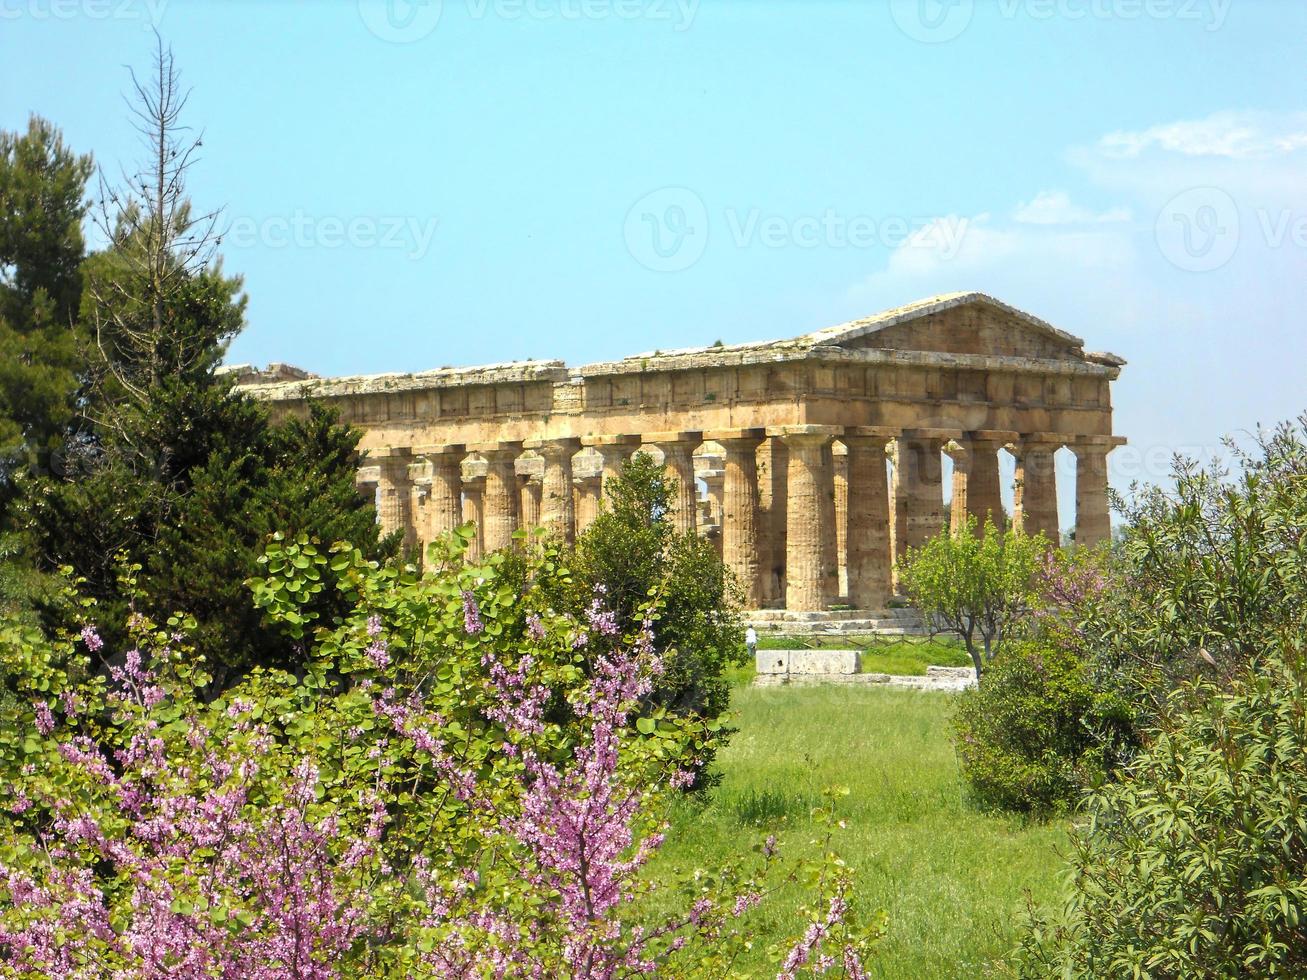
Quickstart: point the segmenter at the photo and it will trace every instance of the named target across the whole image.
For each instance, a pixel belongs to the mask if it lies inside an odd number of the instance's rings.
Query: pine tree
[[[188,137],[180,116],[187,101],[170,53],[160,44],[149,80],[133,78],[137,125],[151,150],[147,163],[116,187],[102,180],[98,223],[111,244],[85,261],[81,317],[94,339],[87,397],[64,445],[65,471],[36,482],[22,500],[23,513],[41,544],[45,567],[71,566],[104,607],[104,622],[123,622],[128,602],[160,621],[176,610],[194,614],[201,622],[197,645],[220,689],[257,664],[295,667],[299,649],[261,628],[245,581],[258,571],[257,560],[272,532],[302,533],[326,542],[347,539],[373,558],[383,554],[373,508],[357,495],[358,434],[318,407],[306,419],[273,426],[264,407],[237,393],[216,369],[230,340],[245,325],[242,280],[224,275],[217,251],[216,212],[196,213],[187,197],[186,177],[201,139]],[[122,584],[123,561],[136,569],[134,594]]]

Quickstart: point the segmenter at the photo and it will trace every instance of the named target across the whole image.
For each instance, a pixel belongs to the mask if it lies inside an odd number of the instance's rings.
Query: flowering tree
[[[600,596],[580,620],[537,605],[537,587],[515,592],[496,577],[496,561],[467,566],[458,535],[435,549],[429,573],[373,565],[347,545],[323,554],[306,540],[275,543],[265,557],[266,575],[251,583],[257,602],[311,663],[303,676],[257,670],[220,700],[206,704],[195,695],[208,680],[185,640],[196,624],[181,617],[159,626],[138,616],[128,625],[133,645],[105,677],[85,671],[72,650],[100,654],[98,632],[90,626],[56,649],[16,630],[0,630],[0,654],[31,704],[0,748],[10,778],[0,792],[0,977],[322,980],[340,977],[729,977],[745,941],[744,920],[778,882],[798,873],[781,865],[774,839],[712,876],[712,889],[689,882],[683,911],[650,920],[643,899],[659,885],[641,872],[663,839],[662,803],[690,774],[716,723],[636,712],[662,667],[651,642],[656,606],[632,635],[622,636]],[[879,925],[858,926],[849,908],[850,875],[833,859],[807,870],[816,889],[809,922],[777,956],[782,978],[810,974],[858,977]],[[313,620],[328,565],[352,612],[329,626]],[[565,573],[547,551],[532,568],[533,582]]]

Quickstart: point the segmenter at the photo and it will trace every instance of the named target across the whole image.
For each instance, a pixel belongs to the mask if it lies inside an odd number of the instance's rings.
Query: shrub
[[[1043,814],[1075,805],[1084,787],[1097,782],[1117,765],[1130,741],[1129,716],[1111,695],[1100,695],[1091,683],[1085,665],[1070,652],[1031,643],[1010,644],[985,673],[977,687],[962,694],[953,723],[953,733],[962,773],[980,805]]]
[[[1260,671],[1247,671],[1227,690],[1202,681],[1172,695],[1170,702],[1179,715],[1131,765],[1128,779],[1107,787],[1091,799],[1089,823],[1076,833],[1070,896],[1064,913],[1054,924],[1038,923],[1025,942],[1015,965],[1022,976],[1084,978],[1128,976],[1158,978],[1307,976],[1307,671],[1297,651],[1286,658],[1271,658]]]
[[[962,529],[938,534],[919,548],[909,550],[900,563],[900,582],[904,592],[931,625],[958,633],[972,661],[977,679],[998,651],[1017,620],[1028,611],[1034,598],[1033,589],[1039,558],[1049,545],[1042,534],[1031,537],[1014,530],[999,531],[989,519],[981,530],[970,516]]]
[[[258,607],[303,645],[304,674],[261,668],[212,703],[198,696],[209,680],[189,640],[198,624],[182,616],[158,625],[135,613],[125,629],[132,642],[108,677],[83,670],[104,643],[92,625],[51,645],[32,629],[0,625],[0,663],[23,697],[0,728],[0,977],[141,980],[310,980],[567,976],[587,980],[620,976],[725,977],[748,936],[741,919],[768,897],[776,873],[812,883],[809,919],[798,924],[795,942],[775,951],[785,976],[857,976],[878,927],[860,928],[848,912],[850,875],[833,856],[809,868],[781,869],[773,839],[720,869],[675,883],[684,900],[681,912],[641,921],[636,900],[656,886],[641,871],[662,840],[663,812],[714,725],[643,707],[662,665],[649,636],[656,609],[647,605],[634,632],[622,635],[600,601],[577,618],[542,604],[543,586],[562,573],[556,553],[544,552],[519,593],[497,576],[501,555],[474,566],[461,560],[466,532],[432,550],[433,568],[419,578],[409,569],[378,566],[347,545],[323,554],[307,539],[277,542],[265,557],[265,575],[252,583]],[[320,597],[329,590],[347,601],[331,622]]]

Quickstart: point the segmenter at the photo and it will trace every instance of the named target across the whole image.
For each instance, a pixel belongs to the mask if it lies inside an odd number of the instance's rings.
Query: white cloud
[[[1103,136],[1096,145],[1097,152],[1110,159],[1134,159],[1153,149],[1188,157],[1214,157],[1241,160],[1263,159],[1290,154],[1307,147],[1307,113],[1280,114],[1224,111],[1212,114],[1203,119],[1171,122],[1136,131],[1117,131]]]
[[[1127,222],[1132,216],[1130,209],[1125,207],[1114,207],[1102,212],[1096,212],[1074,203],[1065,191],[1041,191],[1031,201],[1020,203],[1012,217],[1018,224],[1048,225],[1095,224]]]

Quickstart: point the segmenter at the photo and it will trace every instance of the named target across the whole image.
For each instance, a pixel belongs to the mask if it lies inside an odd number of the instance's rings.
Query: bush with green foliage
[[[1257,670],[1246,670],[1232,683],[1221,687],[1203,680],[1171,694],[1166,724],[1132,764],[1127,779],[1105,788],[1089,802],[1089,822],[1075,832],[1070,898],[1061,917],[1036,924],[1015,961],[1020,976],[1077,978],[1126,977],[1172,978],[1307,977],[1307,668],[1296,645],[1283,655],[1264,655]]]
[[[601,599],[578,617],[551,609],[547,598],[567,575],[557,553],[545,548],[529,561],[524,591],[501,577],[505,554],[465,563],[466,529],[432,547],[427,572],[377,564],[346,544],[324,553],[306,538],[274,542],[252,587],[256,604],[306,653],[303,673],[257,669],[217,700],[207,701],[203,659],[188,645],[197,623],[184,615],[159,623],[135,613],[125,629],[131,643],[108,676],[89,668],[103,641],[91,622],[55,641],[0,619],[0,663],[21,683],[0,724],[0,977],[299,980],[662,976],[714,980],[739,976],[733,965],[751,937],[747,917],[785,882],[803,880],[812,889],[791,941],[775,949],[781,977],[861,977],[880,920],[860,925],[850,903],[851,874],[833,854],[792,867],[780,862],[774,837],[712,872],[691,872],[672,884],[678,910],[659,914],[645,898],[658,886],[641,872],[662,841],[665,809],[716,724],[641,706],[661,662],[648,637],[657,607],[646,603],[634,632],[622,634]],[[329,591],[341,596],[345,610],[334,614],[316,600]]]
[[[1129,711],[1111,695],[1099,693],[1091,682],[1087,667],[1071,652],[1030,642],[1009,643],[983,676],[979,686],[962,694],[951,727],[962,773],[976,801],[983,806],[1042,814],[1074,807],[1086,787],[1094,785],[1119,765],[1132,740]]]
[[[1139,727],[1153,727],[1168,708],[1169,693],[1199,674],[1214,680],[1238,676],[1280,645],[1283,636],[1301,633],[1307,622],[1307,421],[1307,417],[1259,435],[1246,451],[1231,443],[1228,448],[1240,471],[1233,477],[1219,468],[1202,469],[1192,461],[1177,459],[1173,489],[1145,488],[1124,504],[1127,522],[1105,586],[1086,593],[1072,608],[1077,630],[1072,642],[1094,669],[1095,684],[1117,692],[1136,707]]]
[[[678,534],[671,520],[671,488],[664,471],[647,453],[637,453],[625,464],[619,476],[607,482],[605,507],[579,538],[568,561],[573,573],[572,585],[557,600],[575,614],[582,612],[599,589],[624,630],[632,629],[651,593],[662,597],[656,641],[666,669],[650,696],[652,704],[680,713],[715,719],[730,705],[726,668],[744,661],[743,629],[739,614],[742,600],[740,589],[710,541],[694,533]]]
[[[989,519],[981,530],[973,517],[969,516],[963,528],[935,535],[919,548],[909,549],[900,562],[900,587],[931,626],[958,633],[970,657],[978,680],[1020,618],[1029,612],[1034,602],[1034,588],[1039,559],[1049,547],[1044,535],[1029,536],[1015,530],[999,531]]]

